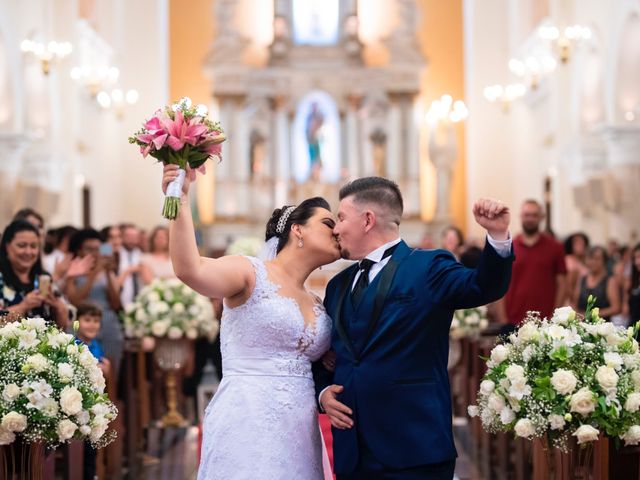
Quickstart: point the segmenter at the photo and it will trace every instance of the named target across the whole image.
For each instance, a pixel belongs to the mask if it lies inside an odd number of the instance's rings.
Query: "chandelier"
[[[21,42],[21,51],[34,57],[40,62],[43,74],[48,75],[50,71],[52,63],[62,59],[70,55],[73,50],[72,44],[66,41],[60,42],[52,40],[48,42],[39,41],[39,40],[26,39]]]
[[[434,125],[444,123],[457,123],[464,120],[468,117],[468,109],[462,100],[456,100],[454,103],[452,96],[448,94],[443,94],[441,98],[433,101],[430,106],[427,112],[426,117],[427,122],[431,125]]]

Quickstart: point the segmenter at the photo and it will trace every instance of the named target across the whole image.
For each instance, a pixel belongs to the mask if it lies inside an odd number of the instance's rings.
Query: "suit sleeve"
[[[490,303],[499,299],[507,292],[511,277],[511,271],[514,258],[513,253],[507,257],[501,257],[487,241],[477,268],[471,269],[464,267],[448,252],[443,250],[436,253],[427,270],[427,285],[436,302],[446,308],[453,309],[470,308]]]

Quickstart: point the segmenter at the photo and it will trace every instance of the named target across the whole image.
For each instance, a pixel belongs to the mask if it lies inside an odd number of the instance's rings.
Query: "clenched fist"
[[[507,240],[509,233],[510,213],[509,209],[506,205],[499,201],[491,199],[478,199],[473,206],[473,212],[476,222],[485,229],[494,240]]]

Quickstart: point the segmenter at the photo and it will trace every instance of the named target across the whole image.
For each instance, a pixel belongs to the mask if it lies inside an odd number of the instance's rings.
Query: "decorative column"
[[[388,118],[386,152],[385,176],[394,181],[399,181],[402,174],[402,166],[404,150],[401,100],[403,96],[401,93],[389,92],[388,96],[390,101],[388,113]]]
[[[412,93],[407,93],[402,103],[403,123],[405,136],[404,141],[404,166],[405,178],[403,184],[404,189],[403,194],[405,198],[405,215],[413,217],[420,215],[420,160],[419,131],[418,127],[419,117],[418,106],[416,100],[417,95]]]
[[[347,106],[345,120],[346,133],[345,138],[347,143],[346,154],[346,162],[347,174],[349,179],[360,177],[360,166],[362,162],[360,148],[360,128],[358,118],[358,112],[362,104],[362,95],[350,94],[347,98]]]
[[[224,218],[232,216],[234,212],[233,199],[233,188],[231,184],[232,179],[231,174],[231,166],[234,160],[231,148],[235,140],[232,125],[234,104],[233,97],[226,95],[220,95],[216,97],[220,109],[219,116],[219,120],[227,135],[228,139],[222,143],[222,155],[223,161],[215,165],[216,180],[215,197],[215,216]]]
[[[452,174],[457,156],[457,150],[455,132],[450,122],[438,123],[432,130],[429,141],[429,156],[436,169],[437,189],[436,210],[433,221],[442,224],[447,224],[451,222],[451,213],[450,198]]]
[[[249,157],[250,150],[249,145],[249,135],[244,107],[246,96],[241,94],[231,96],[233,106],[231,123],[230,125],[233,138],[229,143],[231,154],[232,167],[231,172],[233,180],[232,184],[234,189],[233,193],[235,210],[234,216],[246,217],[249,213],[250,199],[249,185],[251,161]]]
[[[288,189],[291,175],[290,168],[290,147],[289,126],[286,109],[287,99],[282,95],[278,95],[271,98],[271,103],[274,120],[273,145],[273,153],[274,201],[276,208],[285,204],[288,197]]]

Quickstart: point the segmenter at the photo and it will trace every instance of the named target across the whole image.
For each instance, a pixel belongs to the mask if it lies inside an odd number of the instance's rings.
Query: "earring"
[[[301,237],[298,242],[298,246],[299,248],[303,248],[304,245],[303,240]]]

